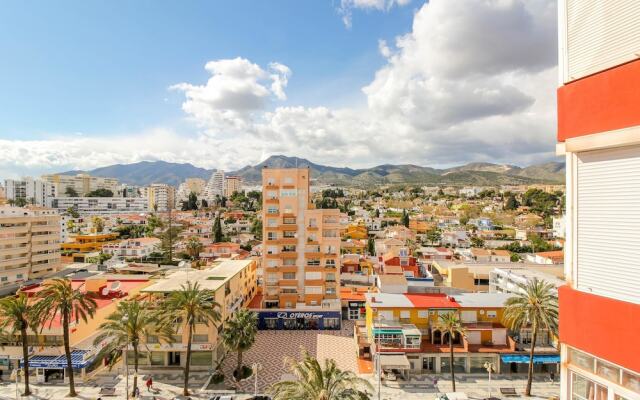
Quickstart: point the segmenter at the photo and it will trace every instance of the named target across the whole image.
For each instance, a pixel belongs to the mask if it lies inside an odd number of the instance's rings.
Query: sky
[[[556,3],[550,0],[403,0],[145,1],[4,1],[0,27],[0,179],[150,160],[189,162],[199,167],[231,169],[257,163],[274,154],[297,156],[333,166],[364,167],[388,163],[409,163],[433,166],[447,166],[477,161],[525,165],[552,160],[555,143],[555,88],[557,84]]]

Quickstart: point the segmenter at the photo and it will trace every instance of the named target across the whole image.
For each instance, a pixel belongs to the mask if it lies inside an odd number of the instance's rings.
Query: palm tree
[[[66,370],[69,379],[70,397],[75,397],[77,393],[75,389],[70,347],[69,330],[69,326],[72,320],[86,322],[94,316],[97,306],[96,302],[91,294],[83,292],[78,289],[74,289],[70,280],[61,278],[54,278],[44,283],[43,288],[37,295],[38,300],[34,307],[34,311],[40,324],[42,329],[48,320],[50,327],[54,320],[59,318],[62,320],[64,349],[67,363]]]
[[[188,389],[189,373],[191,358],[191,353],[192,337],[195,330],[195,326],[198,321],[207,325],[216,323],[220,321],[219,305],[214,299],[214,293],[209,290],[200,289],[199,284],[188,281],[186,285],[181,285],[181,290],[172,292],[166,301],[164,309],[166,310],[165,318],[175,319],[179,319],[183,321],[188,332],[186,364],[184,374],[184,383],[183,394],[189,396]]]
[[[527,386],[525,394],[530,397],[532,384],[534,351],[539,330],[546,330],[552,332],[557,331],[558,323],[558,301],[554,286],[551,284],[534,278],[525,285],[519,284],[520,291],[513,297],[507,300],[503,316],[503,320],[506,326],[515,331],[520,331],[524,328],[530,327],[532,333],[532,337],[529,361]]]
[[[457,334],[463,334],[464,329],[458,316],[455,312],[452,312],[440,315],[439,327],[443,336],[448,333],[449,337],[450,368],[452,385],[452,391],[455,392],[456,390],[455,382],[453,341],[455,340]]]
[[[24,392],[22,396],[30,396],[31,393],[29,385],[29,367],[28,363],[29,355],[28,346],[29,348],[27,330],[30,329],[35,332],[36,323],[34,316],[33,309],[29,304],[28,298],[26,294],[22,292],[15,296],[6,297],[0,300],[0,331],[5,332],[7,336],[15,337],[19,333],[21,337],[23,356],[24,380]]]
[[[320,364],[317,359],[311,356],[308,352],[304,351],[302,361],[289,360],[291,371],[298,379],[294,381],[282,381],[274,384],[268,389],[274,400],[364,400],[370,398],[365,389],[373,391],[373,387],[367,380],[360,378],[350,371],[343,371],[337,368],[335,360],[329,359],[324,360],[324,368]]]
[[[257,331],[257,314],[247,309],[241,309],[233,315],[231,319],[226,322],[223,333],[222,338],[224,344],[229,350],[237,352],[237,366],[235,372],[235,376],[238,381],[242,378],[242,360],[243,352],[247,351],[255,342]]]
[[[191,236],[187,241],[186,246],[187,252],[192,259],[195,260],[199,258],[199,253],[203,250],[203,246],[199,238],[195,236]]]
[[[161,322],[158,312],[148,307],[148,305],[137,300],[127,300],[119,303],[115,311],[107,317],[99,327],[101,333],[94,339],[94,346],[106,340],[108,344],[99,352],[98,359],[109,358],[112,366],[123,351],[127,351],[130,344],[133,348],[134,368],[135,372],[133,382],[132,396],[136,393],[138,372],[139,350],[142,340],[154,335],[165,342],[169,342],[172,334],[170,326]]]

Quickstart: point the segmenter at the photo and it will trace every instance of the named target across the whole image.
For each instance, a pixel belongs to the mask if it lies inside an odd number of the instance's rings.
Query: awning
[[[399,369],[401,370],[410,369],[410,364],[408,359],[406,355],[400,354],[383,355],[380,356],[381,366],[384,369]]]
[[[373,333],[374,335],[385,334],[401,334],[403,333],[402,329],[393,329],[379,328],[375,328],[373,329]]]
[[[508,354],[510,355],[501,355],[501,361],[505,363],[529,363],[531,357],[528,355]],[[534,355],[533,360],[533,364],[551,364],[560,363],[560,355]]]
[[[62,369],[67,367],[67,362],[64,354],[57,356],[52,356],[36,355],[29,358],[29,367],[34,368],[41,368]],[[87,352],[83,350],[75,350],[71,352],[72,366],[75,369],[83,369],[91,363],[92,359],[85,360],[84,356]],[[24,361],[20,359],[20,366],[22,367]]]

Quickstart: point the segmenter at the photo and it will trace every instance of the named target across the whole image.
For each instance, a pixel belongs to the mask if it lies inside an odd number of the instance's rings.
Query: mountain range
[[[236,171],[227,171],[226,175],[236,175],[241,177],[246,185],[259,185],[261,180],[261,171],[263,167],[280,168],[309,167],[313,181],[322,184],[363,187],[374,184],[473,185],[501,185],[547,183],[562,184],[565,178],[565,164],[561,162],[551,162],[523,167],[511,165],[487,163],[473,163],[446,169],[438,169],[409,164],[394,165],[386,164],[369,168],[355,169],[344,167],[336,167],[317,164],[303,158],[275,155],[256,165],[244,167]],[[173,163],[162,161],[145,161],[131,164],[117,164],[86,171],[69,171],[61,173],[68,175],[83,173],[101,177],[114,177],[127,184],[143,186],[153,183],[165,183],[177,186],[187,178],[196,177],[208,180],[215,170],[200,168],[188,163]]]

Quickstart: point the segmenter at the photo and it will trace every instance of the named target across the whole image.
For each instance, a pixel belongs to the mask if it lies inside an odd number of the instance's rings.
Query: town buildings
[[[3,206],[0,209],[0,286],[5,286],[26,281],[33,278],[41,278],[60,270],[60,218],[55,211],[43,208],[23,208]]]
[[[229,198],[234,194],[232,193],[241,192],[242,188],[242,178],[238,176],[227,176],[224,180],[224,193],[225,197]]]
[[[16,203],[30,204],[42,206],[49,206],[50,199],[54,197],[56,193],[55,185],[45,181],[28,177],[17,180],[9,179],[5,181],[5,193],[7,200]]]
[[[637,1],[603,2],[564,0],[559,2],[559,36],[558,141],[557,151],[565,155],[567,168],[565,265],[568,285],[559,288],[560,320],[560,338],[562,354],[561,399],[640,399],[640,356],[637,334],[640,329],[640,267],[637,261],[640,247],[640,206],[637,201],[640,190],[640,61],[638,57],[640,39],[638,19],[640,5]]]
[[[70,175],[50,174],[41,176],[43,181],[53,184],[55,188],[55,197],[75,197],[69,195],[67,192],[67,188],[73,189],[76,192],[77,196],[85,196],[89,193],[98,189],[103,189],[110,190],[114,195],[118,193],[119,183],[117,179],[113,178],[95,177],[85,174],[78,174],[74,176]]]
[[[265,168],[263,172],[263,257],[262,264],[264,269],[263,308],[275,308],[286,310],[337,310],[337,321],[332,316],[323,315],[298,321],[295,312],[291,318],[287,313],[282,314],[282,318],[264,317],[270,319],[264,324],[273,324],[274,328],[283,324],[285,328],[294,329],[294,325],[301,323],[309,328],[337,328],[340,324],[340,303],[338,294],[340,263],[340,211],[336,209],[315,209],[310,201],[310,170],[306,168],[275,169]]]
[[[182,201],[186,201],[191,193],[194,193],[199,199],[204,192],[206,185],[206,181],[200,178],[188,178],[180,184],[176,193],[176,198],[178,202]]]
[[[165,212],[175,208],[175,204],[176,196],[174,187],[170,185],[156,183],[144,188],[143,189],[143,197],[146,197],[149,209],[155,211]]]
[[[145,213],[150,211],[148,197],[55,197],[50,199],[49,206],[62,212],[72,209],[81,215],[120,214],[118,213]]]
[[[160,239],[152,237],[145,237],[143,238],[129,239],[118,242],[114,242],[103,245],[101,251],[114,257],[124,259],[130,258],[139,259],[147,257],[153,253],[159,251],[161,243]]]
[[[208,202],[212,202],[216,200],[216,196],[220,197],[224,196],[225,188],[225,178],[224,171],[215,171],[210,178],[206,185],[204,193],[204,197]]]

